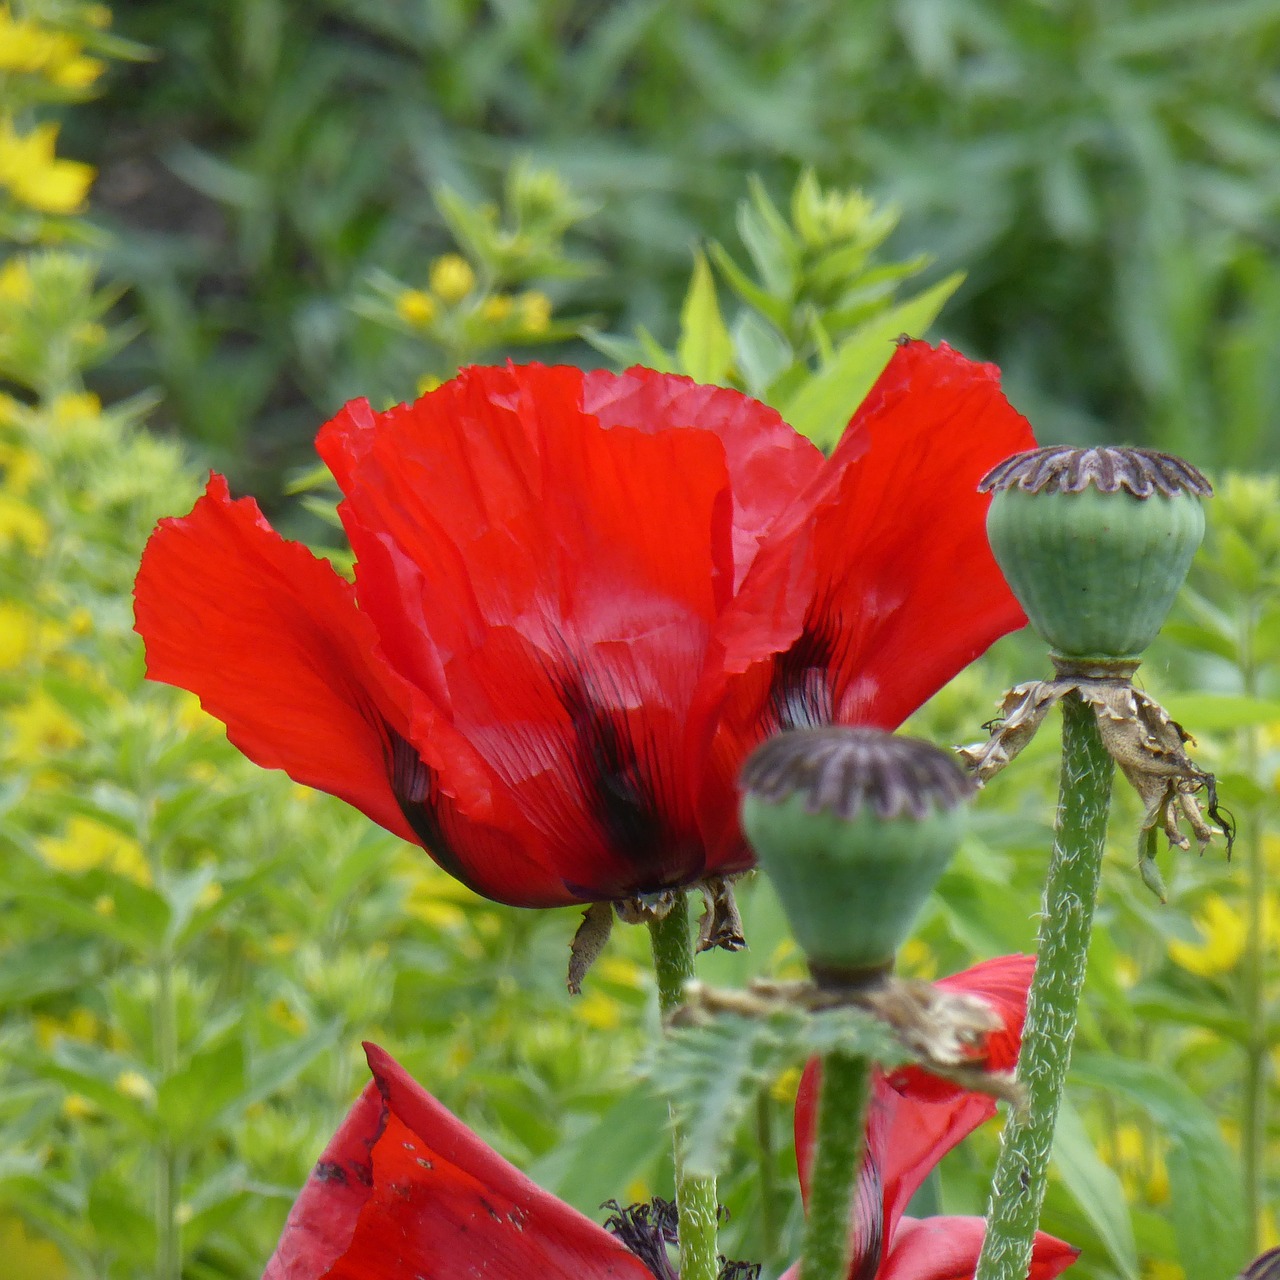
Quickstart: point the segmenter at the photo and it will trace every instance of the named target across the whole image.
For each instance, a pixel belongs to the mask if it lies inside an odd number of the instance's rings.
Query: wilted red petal
[[[270,527],[252,499],[231,500],[225,479],[215,474],[188,517],[162,520],[146,546],[135,587],[135,627],[145,641],[148,677],[196,692],[206,710],[226,723],[229,739],[257,765],[285,770],[294,780],[341,797],[396,834],[414,839],[389,785],[389,729],[407,733],[407,694],[376,651],[377,637],[368,619],[358,612],[351,586],[303,546],[283,540]]]
[[[902,1218],[892,1244],[875,1280],[972,1280],[976,1267],[986,1226],[984,1218],[939,1216],[925,1219]],[[1028,1280],[1051,1280],[1067,1268],[1079,1255],[1079,1250],[1043,1232],[1037,1232]]]
[[[382,1049],[365,1045],[376,1084],[367,1089],[320,1162],[294,1208],[263,1280],[527,1280],[534,1276],[548,1280],[653,1280],[640,1260],[604,1230],[540,1188],[494,1152],[407,1075]]]
[[[948,347],[909,342],[898,349],[854,418],[826,466],[768,538],[736,599],[720,620],[714,642],[724,657],[708,669],[691,732],[715,735],[704,803],[704,827],[711,832],[731,830],[735,771],[756,743],[778,728],[832,722],[893,728],[1001,635],[1026,622],[989,551],[984,528],[989,496],[977,493],[978,480],[996,461],[1035,444],[1029,424],[1004,400],[995,366],[972,363]]]
[[[869,1109],[866,1157],[875,1164],[882,1187],[885,1235],[890,1238],[911,1197],[943,1156],[996,1112],[996,1101],[988,1095],[969,1091],[913,1066],[886,1075],[876,1072]],[[1034,956],[1012,955],[992,959],[937,981],[939,987],[981,996],[989,1002],[1005,1026],[988,1037],[981,1060],[991,1070],[1011,1070],[1016,1066],[1025,1014],[1027,992],[1034,969]],[[796,1099],[795,1134],[802,1190],[807,1195],[807,1175],[812,1156],[820,1074],[816,1059],[807,1064]]]
[[[504,829],[581,900],[608,899],[694,880],[704,871],[704,852],[693,812],[684,726],[712,624],[732,590],[732,503],[723,442],[713,432],[685,427],[639,430],[604,426],[583,411],[580,370],[516,367],[470,370],[416,403],[373,418],[363,405],[352,405],[322,431],[317,445],[347,494],[341,510],[357,557],[357,591],[395,666],[439,707],[510,792],[510,804],[493,804],[487,821]],[[413,739],[443,790],[468,812],[468,790],[428,724],[415,724]],[[452,848],[463,865],[476,866],[460,830]]]

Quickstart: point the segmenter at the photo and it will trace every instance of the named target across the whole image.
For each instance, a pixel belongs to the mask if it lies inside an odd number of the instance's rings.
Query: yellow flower
[[[10,495],[17,497],[24,495],[29,491],[34,481],[44,473],[43,462],[35,452],[18,444],[0,441],[0,485]]]
[[[10,119],[0,120],[0,185],[9,189],[15,201],[41,212],[55,214],[71,214],[81,208],[95,172],[91,166],[78,162],[58,159],[54,154],[59,125],[52,123],[38,125],[28,133],[18,134]]]
[[[106,869],[146,887],[151,884],[151,872],[138,841],[103,822],[83,815],[75,815],[68,820],[64,834],[60,837],[44,837],[37,842],[42,859],[53,869],[69,874],[80,874],[97,869]]]
[[[903,972],[911,978],[930,979],[937,974],[937,960],[932,948],[928,944],[917,938],[911,938],[900,948],[899,959]]]
[[[6,717],[11,733],[6,752],[10,758],[26,762],[34,761],[47,754],[68,750],[80,744],[84,736],[79,725],[64,708],[43,691],[38,691],[25,702],[11,710]]]
[[[102,75],[106,68],[106,64],[100,60],[86,56],[74,56],[49,69],[49,79],[59,87],[71,90],[81,90],[89,87]]]
[[[31,554],[39,554],[47,546],[49,531],[47,523],[39,510],[25,502],[6,494],[0,493],[0,550],[4,550],[21,542]]]
[[[155,1098],[155,1089],[149,1080],[138,1071],[128,1070],[119,1074],[114,1082],[116,1090],[123,1095],[140,1102],[149,1102]]]
[[[0,671],[10,671],[20,667],[31,651],[36,633],[36,618],[30,611],[8,601],[0,602]]]
[[[447,304],[459,302],[471,292],[475,285],[475,274],[470,264],[458,254],[446,254],[434,260],[430,266],[429,281],[431,291]]]
[[[416,289],[407,289],[397,297],[395,307],[398,317],[415,328],[425,328],[434,320],[437,310],[435,300],[426,292]]]
[[[292,1036],[301,1036],[308,1028],[308,1022],[284,998],[278,997],[267,1005],[266,1011],[268,1019]]]
[[[1185,1280],[1185,1271],[1178,1263],[1163,1259],[1147,1259],[1143,1264],[1141,1274],[1143,1280]]]
[[[622,1018],[618,1001],[597,989],[592,989],[569,1006],[586,1024],[597,1030],[607,1031],[614,1030],[621,1025]]]
[[[34,300],[34,284],[30,269],[30,255],[21,255],[8,258],[0,268],[0,301],[26,306]]]
[[[62,1114],[66,1118],[73,1121],[79,1121],[91,1117],[97,1113],[97,1107],[88,1099],[77,1093],[70,1093],[64,1100],[61,1107]]]
[[[48,1239],[29,1233],[25,1225],[17,1216],[7,1212],[0,1216],[0,1255],[6,1262],[6,1274],[21,1280],[37,1277],[41,1280],[66,1280],[70,1273],[68,1266],[57,1247]]]
[[[422,396],[437,389],[442,385],[442,381],[438,376],[427,374],[418,379],[416,386],[417,395]]]
[[[500,324],[510,318],[514,308],[513,299],[508,295],[499,293],[486,298],[480,308],[479,314],[484,321],[494,324]]]
[[[34,1021],[34,1026],[37,1043],[45,1050],[49,1050],[57,1039],[69,1039],[84,1043],[93,1043],[102,1039],[103,1025],[92,1012],[83,1006],[77,1006],[62,1018],[45,1014],[36,1014]]]
[[[1230,971],[1236,966],[1243,952],[1246,938],[1246,925],[1243,917],[1220,896],[1215,893],[1206,899],[1202,910],[1193,919],[1202,938],[1202,942],[1194,944],[1175,939],[1168,946],[1169,956],[1181,967],[1199,976],[1210,977]]]
[[[99,397],[91,392],[78,392],[74,393],[64,393],[56,397],[52,403],[51,414],[54,424],[59,427],[68,427],[83,421],[95,419],[101,415],[102,407]],[[99,326],[93,326],[99,332],[94,336],[97,341],[105,335]]]
[[[200,909],[207,909],[215,905],[221,900],[224,891],[220,883],[216,881],[211,881],[201,889],[197,896],[195,905]]]
[[[544,333],[549,329],[552,312],[552,304],[547,295],[538,291],[527,291],[519,296],[519,323],[526,333],[536,335]]]
[[[774,1100],[785,1106],[794,1106],[802,1073],[801,1068],[797,1066],[792,1066],[783,1071],[772,1084],[769,1091]]]

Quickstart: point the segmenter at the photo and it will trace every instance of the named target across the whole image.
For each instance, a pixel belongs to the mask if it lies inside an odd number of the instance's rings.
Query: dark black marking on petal
[[[323,1159],[317,1162],[313,1170],[313,1175],[317,1181],[324,1183],[336,1182],[342,1185],[347,1185],[347,1175],[345,1170],[339,1162]]]
[[[878,1164],[870,1158],[865,1158],[858,1176],[855,1200],[855,1227],[850,1274],[851,1280],[874,1280],[880,1269],[884,1244],[884,1229],[883,1180]]]
[[[582,674],[561,672],[555,682],[559,698],[569,716],[575,739],[576,764],[582,784],[582,794],[609,847],[621,857],[638,866],[656,863],[670,852],[672,842],[651,786],[623,717],[593,697]]]
[[[823,726],[832,723],[835,711],[833,687],[838,645],[830,612],[810,607],[802,633],[787,651],[776,656],[766,705],[778,731]]]
[[[422,761],[415,747],[389,726],[384,726],[388,743],[387,764],[392,791],[407,822],[434,860],[451,876],[470,888],[475,887],[464,864],[447,839],[438,811],[438,792],[433,772]]]

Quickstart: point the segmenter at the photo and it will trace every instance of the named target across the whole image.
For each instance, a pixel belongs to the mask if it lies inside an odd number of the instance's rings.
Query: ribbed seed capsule
[[[962,803],[975,787],[949,753],[927,743],[874,729],[834,727],[786,731],[765,742],[748,760],[741,777],[743,830],[774,886],[816,980],[841,985],[888,967],[958,843],[965,823]]]
[[[1152,642],[1164,621],[1204,534],[1203,498],[1212,495],[1211,485],[1195,467],[1171,455],[1147,450],[1113,447],[1082,449],[1049,447],[1016,455],[999,464],[980,481],[979,491],[994,493],[987,521],[988,537],[997,562],[1031,622],[1057,655],[1074,660],[1133,661]]]

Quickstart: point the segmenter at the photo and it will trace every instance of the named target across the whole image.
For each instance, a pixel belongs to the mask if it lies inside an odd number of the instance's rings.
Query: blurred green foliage
[[[551,300],[602,317],[604,329],[628,334],[641,324],[669,344],[690,250],[705,235],[732,246],[732,211],[752,172],[779,203],[806,167],[837,188],[855,184],[904,211],[889,250],[901,260],[933,254],[932,282],[963,269],[969,279],[947,312],[945,333],[974,355],[997,360],[1046,439],[1124,438],[1180,450],[1205,466],[1256,466],[1275,454],[1280,284],[1274,230],[1280,197],[1278,45],[1280,0],[1063,0],[1009,6],[997,0],[873,0],[852,10],[825,0],[620,0],[616,3],[454,0],[196,0],[180,5],[140,0],[120,10],[121,30],[154,50],[153,60],[116,73],[102,107],[74,121],[78,143],[104,170],[98,211],[125,235],[115,267],[132,282],[151,335],[111,371],[114,390],[159,382],[168,394],[165,417],[257,484],[300,456],[316,421],[354,393],[403,397],[412,391],[382,333],[368,330],[347,306],[373,272],[412,282],[428,260],[453,248],[442,188],[478,205],[496,198],[514,159],[557,172],[595,216],[574,231],[580,253],[609,266],[587,281],[556,281]]]
[[[104,111],[71,113],[62,138],[34,131],[99,80],[80,60],[139,52],[107,34],[101,8],[48,0],[13,12],[66,39],[0,76],[14,137],[40,139],[28,182],[9,187],[0,292],[0,1063],[0,1248],[14,1280],[248,1280],[259,1273],[306,1171],[365,1078],[357,1040],[380,1039],[442,1100],[545,1186],[595,1216],[601,1200],[670,1192],[664,1104],[635,1087],[630,1070],[658,1029],[643,933],[619,928],[576,1002],[561,987],[574,912],[521,913],[480,901],[350,809],[249,766],[185,694],[144,683],[128,593],[142,544],[156,517],[188,509],[198,468],[141,421],[177,422],[207,450],[277,467],[344,395],[403,396],[457,362],[587,330],[598,351],[743,385],[829,441],[901,329],[924,329],[968,268],[948,320],[974,354],[1001,354],[1022,407],[1045,406],[1046,437],[1092,431],[1115,414],[1203,461],[1257,462],[1269,447],[1275,265],[1264,235],[1277,162],[1257,135],[1276,108],[1261,72],[1275,39],[1274,6],[903,4],[866,6],[856,25],[831,5],[555,4],[133,4],[118,17],[161,56],[121,76]],[[1280,479],[1223,474],[1204,552],[1174,619],[1143,665],[1149,688],[1191,729],[1242,826],[1237,863],[1161,854],[1170,901],[1160,906],[1135,874],[1137,803],[1118,800],[1073,1081],[1044,1226],[1085,1247],[1080,1280],[1220,1280],[1255,1243],[1275,1243],[1279,1127],[1268,1109],[1280,1045],[1271,996],[1280,975],[1280,903],[1264,872],[1280,870]],[[1047,731],[978,800],[975,827],[901,961],[926,978],[1032,944],[1058,763]],[[799,1215],[790,1132],[793,1070],[750,1097],[725,1166],[726,1252],[779,1270],[795,1256]],[[916,716],[912,729],[943,743],[971,740],[1007,685],[1044,674],[1044,655],[1023,634],[1005,639]],[[699,977],[724,986],[802,970],[767,883],[740,890],[750,952],[701,958]],[[940,1190],[947,1210],[981,1212],[994,1156],[994,1126],[947,1157]],[[100,220],[122,227],[123,249],[90,232],[62,146],[106,165]],[[900,199],[901,218],[837,184],[853,176]],[[99,399],[101,393],[158,382],[167,396]]]

